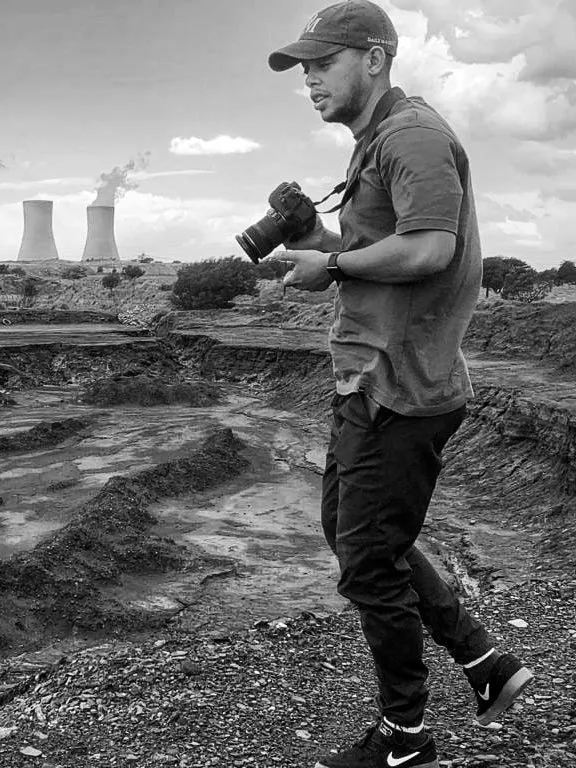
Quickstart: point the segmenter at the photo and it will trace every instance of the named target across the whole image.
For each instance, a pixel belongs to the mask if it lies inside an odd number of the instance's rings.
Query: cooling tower
[[[53,233],[52,224],[53,201],[45,200],[27,200],[23,202],[24,222],[24,229],[22,241],[17,260],[22,261],[42,261],[59,259]]]
[[[82,261],[99,263],[104,264],[119,263],[120,259],[114,235],[114,216],[115,208],[111,206],[89,205],[87,209],[87,236]]]

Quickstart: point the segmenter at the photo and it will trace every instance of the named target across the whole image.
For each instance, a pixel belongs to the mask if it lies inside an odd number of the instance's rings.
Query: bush
[[[128,265],[123,268],[123,274],[129,279],[135,279],[145,274],[145,270],[140,267],[136,265]]]
[[[81,265],[74,265],[62,271],[61,277],[64,279],[75,280],[84,278],[87,274],[87,268]]]
[[[538,281],[537,271],[527,266],[524,268],[519,268],[512,271],[506,276],[502,290],[502,298],[516,300],[525,303],[530,303],[541,300],[550,292],[551,288],[550,283]]]
[[[21,267],[19,265],[8,270],[9,273],[14,275],[21,276],[26,276],[26,271]]]
[[[119,274],[115,270],[103,277],[101,282],[103,287],[107,289],[112,290],[120,284],[121,278]]]
[[[278,262],[274,261],[268,262],[259,262],[257,266],[258,279],[268,280],[281,279],[292,269],[291,265],[285,262]]]
[[[213,308],[225,308],[230,306],[233,299],[239,295],[253,295],[256,291],[258,273],[255,265],[241,258],[231,256],[223,259],[202,261],[186,265],[178,271],[177,280],[173,288],[173,302],[176,307],[183,310]]]
[[[564,261],[558,269],[557,277],[560,283],[576,284],[576,266],[573,261]]]
[[[160,285],[160,291],[169,292],[167,291],[172,291],[173,289],[174,284],[172,284],[164,283]]]
[[[97,267],[97,273],[103,273],[104,269],[102,265],[101,265]]]
[[[10,272],[10,267],[8,264],[4,263],[0,263],[0,274],[6,274]]]

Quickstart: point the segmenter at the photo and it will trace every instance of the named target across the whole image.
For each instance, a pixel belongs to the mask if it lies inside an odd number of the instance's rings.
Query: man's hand
[[[314,228],[310,233],[293,240],[289,238],[283,244],[287,249],[294,250],[316,250],[324,252],[331,252],[341,250],[341,236],[330,230],[326,229],[322,221],[321,217],[317,215]]]
[[[319,215],[317,215],[314,227],[312,231],[302,236],[293,239],[289,238],[283,243],[287,249],[298,250],[323,250],[323,242],[327,231]]]
[[[329,254],[314,250],[289,250],[275,252],[266,257],[263,261],[289,262],[295,266],[286,274],[283,280],[285,286],[308,291],[322,291],[327,289],[333,281],[326,269],[328,262]]]

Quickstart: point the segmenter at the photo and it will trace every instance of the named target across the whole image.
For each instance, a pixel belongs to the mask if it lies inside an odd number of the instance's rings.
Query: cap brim
[[[334,54],[344,49],[345,45],[312,40],[299,40],[280,49],[269,55],[268,63],[272,70],[277,71],[284,71],[293,67],[302,62],[317,59]]]

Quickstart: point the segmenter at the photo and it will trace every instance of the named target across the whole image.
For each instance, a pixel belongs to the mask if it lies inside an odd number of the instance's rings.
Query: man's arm
[[[341,253],[338,259],[338,264],[344,273],[351,277],[368,281],[387,283],[404,283],[420,281],[447,268],[454,254],[456,241],[456,236],[451,232],[440,230],[421,230],[401,235],[393,235],[364,248]],[[267,256],[265,260],[288,262],[294,264],[294,268],[283,277],[285,285],[303,290],[318,291],[324,290],[329,286],[331,279],[326,269],[328,264],[329,254],[318,250],[289,250],[285,252],[277,251]]]
[[[418,281],[445,270],[454,256],[456,244],[456,236],[451,232],[440,230],[421,230],[400,235],[392,235],[367,247],[348,252],[342,252],[338,258],[338,265],[347,276],[370,281],[386,283],[401,283]]]

